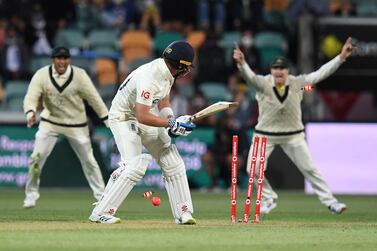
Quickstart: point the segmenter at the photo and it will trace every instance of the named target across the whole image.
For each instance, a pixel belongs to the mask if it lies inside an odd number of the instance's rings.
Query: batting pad
[[[166,188],[173,215],[176,219],[180,219],[182,214],[185,212],[193,213],[193,208],[190,191],[186,174],[185,166],[183,161],[179,154],[177,149],[175,145],[172,145],[164,151],[161,155],[159,163],[162,169],[164,174],[165,188]]]
[[[102,196],[101,199],[111,190],[111,188],[115,182],[120,176],[123,171],[125,170],[126,166],[127,165],[123,162],[120,162],[118,163],[119,167],[117,169],[112,172],[112,174],[111,174]]]
[[[109,214],[113,216],[121,204],[135,185],[142,179],[152,158],[152,156],[148,154],[142,154],[133,158],[125,167],[120,173],[119,177],[117,177],[113,183],[109,188],[106,194],[104,194],[102,198],[92,212],[99,215],[105,214]]]

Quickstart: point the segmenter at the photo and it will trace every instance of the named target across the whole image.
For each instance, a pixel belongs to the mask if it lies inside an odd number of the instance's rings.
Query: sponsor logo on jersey
[[[183,212],[187,212],[188,210],[188,206],[186,205],[182,205],[182,207],[181,208]]]
[[[108,212],[108,214],[113,215],[114,215],[115,211],[115,209],[114,208],[110,208]]]
[[[141,94],[141,98],[142,97],[146,99],[149,99],[150,97],[150,92],[146,91],[143,90]]]

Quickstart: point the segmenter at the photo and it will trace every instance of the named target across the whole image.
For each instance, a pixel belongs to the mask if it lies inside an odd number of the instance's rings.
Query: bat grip
[[[189,123],[194,122],[192,121],[196,118],[193,116],[191,116],[188,120],[187,122]]]

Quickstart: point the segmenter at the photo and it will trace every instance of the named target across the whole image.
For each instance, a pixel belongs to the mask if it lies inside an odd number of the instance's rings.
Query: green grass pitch
[[[0,189],[0,251],[27,250],[49,251],[98,250],[152,250],[156,251],[181,250],[230,250],[234,251],[245,250],[297,250],[301,251],[314,250],[353,250],[377,250],[377,200],[375,196],[337,196],[340,200],[348,205],[348,209],[341,215],[333,215],[312,195],[306,195],[301,192],[280,192],[277,208],[268,215],[264,215],[260,224],[230,224],[230,193],[206,193],[192,192],[195,214],[198,224],[193,226],[176,225],[173,221],[166,193],[158,190],[157,194],[162,200],[160,207],[154,207],[151,202],[141,197],[144,191],[133,190],[116,215],[122,219],[121,224],[111,225],[91,223],[87,219],[92,209],[93,200],[89,190],[42,190],[40,199],[36,208],[26,210],[22,208],[23,190]],[[245,192],[240,191],[238,203],[238,218],[242,217]]]

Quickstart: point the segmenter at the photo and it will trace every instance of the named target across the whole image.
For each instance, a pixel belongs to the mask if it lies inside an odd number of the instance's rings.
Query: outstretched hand
[[[340,57],[344,60],[345,60],[351,55],[353,50],[356,48],[351,42],[352,41],[351,37],[348,37],[348,38],[343,46],[342,50],[340,54]]]
[[[233,58],[236,62],[237,64],[241,65],[245,63],[245,58],[243,53],[239,47],[237,43],[235,43],[235,47],[233,51]]]

